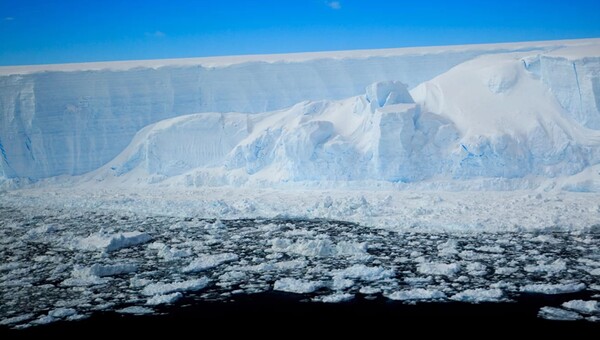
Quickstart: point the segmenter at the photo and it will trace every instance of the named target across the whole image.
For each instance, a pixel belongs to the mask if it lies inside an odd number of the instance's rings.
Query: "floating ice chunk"
[[[572,300],[562,304],[562,307],[576,311],[580,313],[591,314],[600,313],[600,302],[592,300],[587,301],[581,300]]]
[[[557,259],[557,260],[551,263],[525,266],[524,270],[528,272],[546,272],[550,274],[554,274],[564,270],[566,270],[567,266],[565,261],[561,259]]]
[[[41,325],[48,324],[56,321],[58,320],[53,317],[48,315],[45,315],[31,322],[32,324]]]
[[[100,250],[106,252],[110,252],[129,247],[145,243],[151,240],[151,236],[144,232],[135,231],[131,232],[127,232],[110,235],[98,234],[91,235],[79,241],[79,248],[86,250]]]
[[[75,269],[72,273],[72,277],[66,279],[61,282],[61,286],[72,287],[84,287],[96,285],[101,285],[106,283],[111,279],[105,278],[101,278],[98,276],[89,274],[87,268],[84,270],[79,270]]]
[[[336,255],[341,256],[351,256],[361,258],[367,257],[369,256],[367,252],[368,246],[367,248],[367,243],[361,243],[341,241],[341,242],[337,243],[335,250],[336,250]]]
[[[95,264],[89,267],[76,267],[72,272],[73,277],[85,278],[91,276],[104,277],[113,276],[131,273],[137,271],[138,268],[136,264],[125,264],[105,265]]]
[[[443,243],[437,246],[439,256],[444,257],[446,257],[458,254],[457,245],[458,247],[458,242],[455,240],[450,239]]]
[[[592,275],[596,276],[600,276],[600,268],[596,268],[594,269],[588,269],[588,272]]]
[[[427,276],[429,277],[408,277],[404,278],[404,282],[410,285],[423,285],[431,283],[433,281],[433,277],[431,276]]]
[[[213,268],[225,263],[234,261],[238,260],[238,255],[231,253],[221,253],[223,254],[205,255],[193,261],[187,266],[182,269],[183,272],[197,272]]]
[[[57,308],[47,313],[50,316],[59,319],[68,317],[76,314],[77,312],[75,309],[71,308]]]
[[[568,311],[560,308],[552,307],[542,307],[538,313],[538,317],[550,320],[554,320],[569,321],[579,320],[583,318],[580,314],[572,311]]]
[[[584,290],[587,286],[583,283],[568,283],[566,284],[531,284],[521,287],[521,292],[529,293],[546,294],[552,295],[553,294],[562,294],[578,292]]]
[[[246,279],[247,275],[245,272],[239,271],[228,271],[218,277],[219,281],[224,282],[238,282]]]
[[[460,269],[460,265],[456,263],[449,263],[451,264],[436,262],[424,262],[420,263],[417,269],[420,273],[427,275],[432,275],[451,276],[455,275]]]
[[[349,301],[353,299],[354,299],[354,294],[346,293],[335,293],[333,294],[324,296],[319,300],[325,303],[339,303]]]
[[[349,288],[353,286],[355,281],[347,279],[341,277],[335,276],[333,280],[332,288],[336,290],[341,290]]]
[[[458,301],[477,303],[482,302],[494,302],[502,300],[504,294],[502,290],[498,289],[469,289],[454,295],[450,297],[450,299]]]
[[[359,291],[361,294],[370,295],[377,294],[381,292],[381,289],[376,287],[366,286],[362,287],[361,287]]]
[[[289,270],[303,268],[308,264],[308,261],[299,259],[294,260],[284,261],[283,261],[275,263],[273,265],[276,269],[283,270]]]
[[[176,249],[170,248],[162,242],[155,242],[147,246],[150,249],[158,250],[158,255],[167,261],[169,261],[185,257],[192,255],[192,251],[189,249]]]
[[[505,250],[501,247],[496,245],[497,246],[483,246],[475,249],[481,252],[494,253],[503,253],[504,251]]]
[[[147,296],[159,295],[163,295],[175,292],[192,291],[196,291],[204,288],[209,284],[209,279],[205,277],[201,277],[203,278],[189,280],[180,282],[166,283],[155,283],[147,285],[142,291],[143,294]]]
[[[153,296],[147,300],[146,304],[149,305],[154,305],[169,304],[173,303],[178,300],[183,296],[180,292],[176,292],[168,294],[158,295]]]
[[[24,314],[0,320],[0,325],[12,325],[24,322],[31,319],[36,315],[32,313],[27,313],[25,314]]]
[[[27,232],[27,235],[31,237],[40,236],[45,235],[43,234],[48,234],[56,232],[58,229],[56,226],[52,225],[45,225],[32,229]]]
[[[470,276],[483,276],[487,274],[487,267],[483,264],[479,262],[472,262],[474,263],[469,263],[467,266],[467,270]]]
[[[531,241],[535,242],[546,243],[556,244],[561,242],[560,240],[551,235],[547,235],[541,234],[531,239]]]
[[[287,239],[281,239],[280,238],[272,240],[272,250],[278,252],[292,253],[310,257],[324,257],[335,256],[336,250],[332,241],[328,239],[319,239],[313,240],[292,242]]]
[[[384,267],[371,267],[361,264],[357,264],[342,270],[338,270],[334,271],[334,277],[345,278],[358,279],[366,281],[374,281],[392,277],[394,274],[393,270],[387,269],[382,268]]]
[[[512,267],[498,267],[500,268],[495,268],[494,273],[497,275],[509,275],[514,273],[518,271],[518,268]]]
[[[325,283],[321,281],[310,281],[298,279],[290,278],[283,278],[278,280],[274,284],[274,290],[282,291],[301,294],[311,293],[323,287],[325,287]]]
[[[386,295],[386,297],[392,300],[404,301],[415,300],[424,300],[445,299],[447,295],[438,290],[432,290],[420,288],[415,288],[413,289],[401,291],[397,291],[391,294]]]
[[[9,263],[4,263],[0,264],[0,272],[4,271],[8,271],[20,268],[25,266],[25,265],[19,262],[7,262]]]
[[[116,310],[116,312],[123,314],[130,314],[139,315],[150,314],[154,312],[154,310],[152,309],[140,306],[132,306],[128,307]]]

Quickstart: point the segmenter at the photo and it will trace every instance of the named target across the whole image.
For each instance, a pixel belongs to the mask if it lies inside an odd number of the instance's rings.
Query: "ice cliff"
[[[79,175],[97,181],[181,183],[194,186],[359,181],[410,182],[468,180],[479,178],[521,179],[534,177],[555,178],[585,173],[583,190],[595,190],[598,173],[594,168],[600,161],[600,40],[593,40],[412,50],[371,51],[349,55],[332,53],[303,58],[291,56],[265,61],[256,60],[212,65],[203,62],[134,67],[93,68],[83,65],[37,72],[0,68],[0,150],[1,154],[0,177],[38,179],[59,175]]]

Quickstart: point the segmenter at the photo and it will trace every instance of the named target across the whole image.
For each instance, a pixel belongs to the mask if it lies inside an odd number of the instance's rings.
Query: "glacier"
[[[56,65],[0,67],[0,153],[0,180],[5,188],[52,178],[63,181],[90,181],[196,186],[299,186],[321,187],[330,183],[364,186],[374,181],[385,183],[464,183],[488,178],[494,180],[490,186],[464,184],[470,189],[539,188],[542,179],[552,180],[546,187],[580,191],[599,191],[598,173],[600,130],[600,39],[582,40],[280,55]]]

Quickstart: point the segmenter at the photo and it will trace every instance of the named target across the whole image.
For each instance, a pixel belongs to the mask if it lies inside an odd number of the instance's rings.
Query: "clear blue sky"
[[[223,55],[278,53],[309,51],[378,48],[436,45],[600,37],[600,1],[512,0],[485,1],[417,0],[341,0],[337,1],[315,0],[212,0],[208,1],[176,0],[161,1],[153,0],[70,0],[0,0],[0,65],[32,64],[113,60],[168,58]]]

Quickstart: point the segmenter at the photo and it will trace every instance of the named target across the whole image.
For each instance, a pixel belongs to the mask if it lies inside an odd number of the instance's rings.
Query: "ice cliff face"
[[[84,178],[140,182],[173,181],[193,185],[225,185],[336,181],[360,181],[413,182],[433,179],[514,178],[571,176],[600,161],[600,42],[592,40],[540,46],[504,46],[500,48],[465,48],[449,52],[376,55],[347,58],[326,57],[301,61],[251,62],[212,67],[195,65],[120,70],[58,71],[0,76],[0,131],[1,173],[4,178],[41,178],[63,174],[78,175],[97,169]]]

